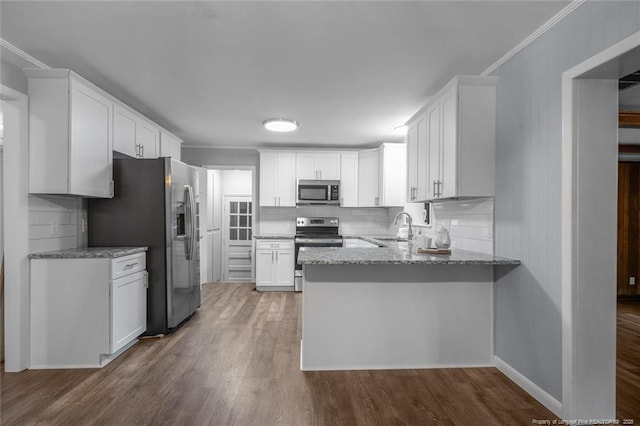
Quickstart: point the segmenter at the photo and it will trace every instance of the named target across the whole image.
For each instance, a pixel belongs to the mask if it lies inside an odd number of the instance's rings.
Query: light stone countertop
[[[292,235],[256,235],[252,238],[257,239],[294,239],[294,236]]]
[[[36,253],[29,254],[29,259],[61,259],[84,258],[115,258],[147,251],[148,247],[88,247],[84,248],[78,248]]]
[[[378,264],[435,265],[447,264],[454,265],[520,265],[520,260],[465,250],[453,249],[451,255],[420,254],[415,251],[416,247],[408,242],[384,241],[370,239],[370,242],[385,244],[383,247],[365,248],[301,248],[298,257],[298,263],[302,265],[374,265]]]

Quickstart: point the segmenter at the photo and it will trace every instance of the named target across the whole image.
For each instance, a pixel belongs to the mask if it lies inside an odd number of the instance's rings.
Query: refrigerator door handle
[[[192,251],[193,229],[193,217],[191,197],[192,193],[191,190],[191,186],[185,185],[184,197],[185,215],[185,226],[186,230],[185,235],[185,259],[190,260],[192,256]]]
[[[191,241],[190,258],[193,258],[193,254],[195,253],[196,248],[196,244],[199,244],[199,239],[195,232],[197,231],[196,224],[197,219],[196,216],[196,209],[195,198],[193,188],[190,184],[188,187],[189,197],[191,205],[190,204],[191,222]]]

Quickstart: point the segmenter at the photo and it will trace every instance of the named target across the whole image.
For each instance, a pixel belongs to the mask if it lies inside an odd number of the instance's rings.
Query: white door
[[[223,281],[244,281],[248,282],[252,281],[252,263],[251,259],[252,245],[253,206],[250,196],[224,196],[224,220],[223,249]]]

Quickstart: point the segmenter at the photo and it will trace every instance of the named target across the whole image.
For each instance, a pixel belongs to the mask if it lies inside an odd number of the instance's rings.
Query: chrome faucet
[[[403,211],[397,213],[394,219],[394,225],[397,225],[398,219],[401,215],[406,215],[409,228],[407,237],[408,237],[409,242],[413,240],[412,224],[412,217],[407,212]]]

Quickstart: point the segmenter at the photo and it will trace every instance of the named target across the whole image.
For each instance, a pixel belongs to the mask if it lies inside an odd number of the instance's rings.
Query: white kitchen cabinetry
[[[256,242],[256,286],[258,290],[284,290],[288,289],[293,290],[294,282],[294,240],[259,239]]]
[[[339,180],[341,176],[341,161],[340,152],[298,152],[296,155],[296,179],[310,179]]]
[[[480,77],[458,76],[446,85],[424,108],[408,121],[407,143],[408,147],[408,189],[409,201],[422,201],[441,198],[472,197],[494,196],[495,190],[495,91],[496,77]],[[426,122],[426,131],[422,130],[422,122]],[[411,157],[415,153],[416,157],[415,164]],[[418,149],[413,148],[414,143]]]
[[[340,207],[358,207],[358,181],[359,159],[358,152],[354,151],[355,152],[341,152],[341,159],[340,184]]]
[[[295,207],[296,203],[296,179],[295,175],[296,155],[294,152],[279,151],[260,151],[260,206],[265,207]]]
[[[136,342],[139,335],[146,331],[146,291],[147,287],[146,252],[113,258],[57,258],[31,259],[31,305],[30,340],[31,368],[77,368],[102,367]]]
[[[378,160],[379,168],[378,174],[379,180],[378,189],[379,204],[385,207],[404,206],[405,198],[402,188],[406,188],[406,168],[405,164],[406,154],[406,145],[399,143],[384,143],[378,148],[379,162]]]
[[[160,133],[159,128],[137,113],[122,105],[115,103],[114,108],[113,131],[114,138],[113,145],[113,150],[132,157],[139,158],[157,158],[159,149]]]
[[[164,130],[161,130],[160,135],[160,151],[159,156],[164,157],[170,157],[179,160],[181,159],[181,147],[182,141],[174,135]]]
[[[398,189],[405,187],[405,145],[386,143],[375,149],[363,150],[359,152],[358,179],[358,207],[383,207],[402,206],[404,202],[404,191]]]
[[[407,191],[406,198],[409,202],[429,199],[432,196],[427,183],[429,180],[429,164],[427,160],[430,158],[429,153],[427,126],[428,118],[427,111],[422,111],[407,123],[406,149],[407,155]],[[438,130],[432,127],[431,130]]]
[[[379,192],[379,179],[378,175],[379,171],[379,156],[378,149],[369,149],[359,151],[358,180],[358,207],[376,207],[380,205]]]
[[[62,194],[109,198],[113,196],[112,166],[113,150],[112,119],[113,101],[99,89],[69,70],[52,69],[54,70],[29,69],[25,71],[28,78],[28,86],[30,118],[29,122],[30,142],[29,192],[41,194]]]

